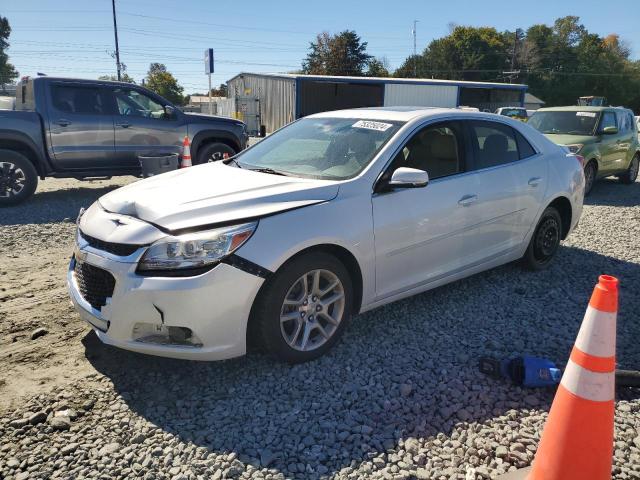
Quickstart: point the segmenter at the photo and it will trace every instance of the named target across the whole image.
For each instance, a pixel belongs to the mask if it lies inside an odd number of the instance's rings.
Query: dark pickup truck
[[[196,164],[222,159],[227,154],[231,156],[245,148],[248,137],[244,123],[234,119],[204,115],[185,113],[158,95],[140,86],[119,82],[42,77],[24,79],[17,85],[15,110],[0,110],[0,207],[20,203],[34,193],[39,178],[53,177],[86,179],[122,175],[140,175],[139,155],[181,153],[183,139],[187,135],[191,143],[191,154]]]

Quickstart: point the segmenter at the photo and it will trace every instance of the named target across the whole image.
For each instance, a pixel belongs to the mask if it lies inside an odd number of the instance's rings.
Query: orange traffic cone
[[[188,136],[185,136],[183,142],[183,149],[182,158],[180,166],[180,168],[191,167],[192,165],[190,150],[190,142]]]
[[[554,399],[533,464],[532,468],[507,474],[499,479],[556,480],[609,480],[611,475],[613,448],[615,376],[616,322],[618,302],[618,280],[613,276],[601,275],[593,293],[568,363]]]

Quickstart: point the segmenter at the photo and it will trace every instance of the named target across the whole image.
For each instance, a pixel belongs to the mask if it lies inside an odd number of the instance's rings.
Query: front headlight
[[[582,148],[583,148],[583,144],[573,144],[569,145],[566,145],[570,152],[575,154],[579,153]]]
[[[138,268],[138,273],[151,273],[166,270],[182,270],[203,268],[214,264],[233,252],[248,240],[255,230],[257,222],[245,224],[171,237],[164,238],[151,245],[144,254],[139,263]]]

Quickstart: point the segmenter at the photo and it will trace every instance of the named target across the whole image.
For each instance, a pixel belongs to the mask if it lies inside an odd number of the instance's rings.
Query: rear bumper
[[[135,273],[137,263],[119,262],[92,252],[76,248],[67,276],[68,287],[71,299],[81,318],[90,324],[104,343],[125,349],[142,353],[175,358],[198,360],[220,360],[246,354],[246,328],[252,304],[264,280],[227,264],[219,264],[209,271],[197,276],[184,278],[142,277]],[[113,294],[102,308],[96,309],[84,299],[78,285],[74,268],[76,258],[110,272],[116,280]],[[159,327],[181,327],[190,329],[200,341],[198,346],[150,343],[137,340],[134,331],[134,326],[141,323],[150,324]]]

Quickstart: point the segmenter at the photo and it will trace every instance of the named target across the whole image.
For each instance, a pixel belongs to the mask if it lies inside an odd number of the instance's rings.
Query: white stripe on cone
[[[587,354],[599,357],[610,357],[615,355],[616,349],[616,312],[602,312],[588,305],[587,310],[576,340],[575,345],[578,349]]]
[[[601,402],[610,401],[614,399],[615,389],[615,371],[604,373],[592,372],[569,360],[566,368],[562,377],[561,384],[569,391],[579,397],[589,400]]]

